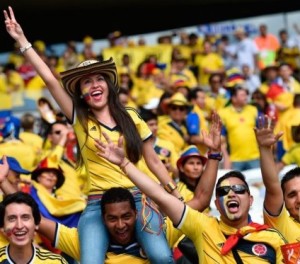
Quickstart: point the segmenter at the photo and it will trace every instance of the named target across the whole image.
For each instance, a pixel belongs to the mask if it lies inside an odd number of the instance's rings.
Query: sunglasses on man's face
[[[221,197],[227,195],[228,195],[231,189],[235,194],[246,194],[244,193],[249,192],[249,190],[247,186],[242,184],[238,184],[234,185],[226,186],[217,187],[216,190],[216,196]]]
[[[172,105],[171,107],[170,105],[170,109],[174,111],[178,110],[181,111],[185,111],[186,109],[186,107],[184,106],[180,106]]]

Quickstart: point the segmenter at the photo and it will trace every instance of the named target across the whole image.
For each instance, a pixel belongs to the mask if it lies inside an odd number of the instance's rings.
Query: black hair
[[[209,75],[208,83],[209,81],[210,85],[214,77],[215,79],[216,76],[220,78],[220,82],[223,82],[224,78],[224,75],[220,73],[213,73]]]
[[[53,126],[57,124],[59,124],[67,126],[68,122],[66,121],[60,120],[58,120],[54,122],[49,124],[45,133],[44,139],[43,142],[43,147],[44,147],[47,141],[47,138],[49,134],[51,134]]]
[[[196,87],[194,88],[190,90],[189,89],[188,98],[187,97],[188,101],[191,101],[193,99],[197,99],[197,96],[198,92],[203,92],[204,94],[204,90],[200,87]]]
[[[101,208],[102,216],[104,216],[105,212],[105,205],[108,204],[124,202],[129,202],[132,209],[136,211],[136,207],[135,203],[134,198],[131,192],[125,188],[119,187],[114,187],[112,188],[111,188],[104,193],[101,200]]]
[[[240,171],[234,170],[232,171],[230,171],[224,174],[223,176],[219,178],[216,184],[216,188],[218,188],[224,180],[228,179],[229,178],[237,178],[241,180],[246,185],[249,191],[249,186],[244,175],[244,173],[243,175]],[[250,194],[250,191],[249,192]]]
[[[0,228],[4,227],[4,222],[5,210],[8,205],[14,203],[21,204],[25,204],[32,208],[32,214],[34,219],[35,225],[39,225],[39,224],[41,220],[41,216],[40,211],[38,205],[31,195],[20,191],[17,192],[12,194],[10,194],[5,196],[3,200],[0,204]]]
[[[290,170],[286,173],[285,174],[282,179],[281,182],[281,188],[284,194],[285,192],[285,184],[292,179],[296,177],[300,177],[300,167],[296,167]]]
[[[157,113],[156,115],[153,111],[142,108],[140,112],[140,115],[142,119],[146,122],[150,121],[151,120],[158,120],[158,118]]]
[[[295,108],[299,108],[300,106],[300,93],[296,93],[298,94],[294,94],[293,105]]]

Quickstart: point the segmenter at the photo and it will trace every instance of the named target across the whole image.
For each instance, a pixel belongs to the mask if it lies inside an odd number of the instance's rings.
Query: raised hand
[[[22,36],[24,35],[23,31],[21,27],[16,20],[14,14],[13,10],[9,5],[8,10],[9,11],[3,10],[5,20],[4,20],[6,27],[7,32],[8,32],[13,39],[17,40]]]
[[[97,155],[104,158],[109,161],[119,166],[121,165],[124,160],[125,156],[125,152],[123,146],[123,136],[120,136],[119,140],[118,141],[118,145],[114,144],[109,137],[104,131],[103,135],[107,143],[104,142],[99,140],[100,139],[95,139],[95,146],[98,150],[98,152],[96,152]]]
[[[207,131],[202,131],[203,141],[203,142],[211,151],[215,151],[220,152],[221,148],[221,135],[222,123],[219,115],[215,112],[213,112],[212,115],[212,121],[210,127],[209,133],[205,132]]]
[[[267,116],[260,116],[259,119],[258,125],[254,130],[256,137],[257,142],[260,147],[270,147],[276,143],[283,134],[283,132],[279,132],[278,134],[274,134],[274,129],[275,123],[274,119],[271,118]]]
[[[7,161],[7,157],[5,156],[3,156],[2,161],[3,159],[3,164],[0,164],[0,183],[1,183],[5,180],[6,180],[9,170],[9,165]]]

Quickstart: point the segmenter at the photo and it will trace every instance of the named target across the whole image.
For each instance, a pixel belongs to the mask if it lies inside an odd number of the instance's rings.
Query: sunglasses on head
[[[170,108],[172,110],[177,111],[175,110],[184,111],[186,110],[186,107],[184,106],[171,105]]]
[[[244,193],[249,192],[249,190],[247,186],[242,184],[235,184],[237,185],[225,186],[221,186],[216,188],[216,196],[221,197],[227,195],[230,191],[231,190],[236,194],[246,194]]]

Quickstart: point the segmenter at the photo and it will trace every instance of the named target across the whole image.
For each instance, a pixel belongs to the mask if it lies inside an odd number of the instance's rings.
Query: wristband
[[[214,153],[208,152],[208,159],[212,159],[216,160],[221,161],[223,157],[222,152],[216,153]]]
[[[21,53],[24,54],[24,52],[31,48],[32,48],[32,44],[29,42],[24,46],[26,47],[21,47],[20,50]]]
[[[127,175],[126,166],[130,163],[130,159],[129,161],[128,159],[124,165],[121,164],[124,162],[125,158],[124,159],[120,165],[119,166],[123,172]]]
[[[172,182],[167,183],[164,187],[164,188],[168,193],[172,193],[176,188],[177,190],[177,186]]]

